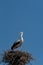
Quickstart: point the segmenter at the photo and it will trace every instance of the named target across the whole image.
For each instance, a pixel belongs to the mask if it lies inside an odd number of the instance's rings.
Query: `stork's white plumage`
[[[20,32],[20,39],[15,42],[14,43],[11,48],[13,50],[21,46],[24,40],[23,37],[23,32]]]

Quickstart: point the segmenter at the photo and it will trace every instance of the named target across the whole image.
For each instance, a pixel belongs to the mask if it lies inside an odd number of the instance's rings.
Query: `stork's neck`
[[[23,35],[21,35],[20,38],[23,43]]]

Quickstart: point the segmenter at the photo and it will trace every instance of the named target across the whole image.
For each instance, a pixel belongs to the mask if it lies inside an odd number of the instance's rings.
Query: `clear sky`
[[[30,52],[30,54],[31,52],[34,58],[35,56],[36,60],[37,61],[32,62],[32,65],[43,65],[43,0],[0,0],[0,53],[1,53],[5,50],[9,50],[14,41],[18,39],[19,37],[19,32],[22,31],[24,32],[24,43],[21,48],[21,50]],[[2,65],[1,63],[0,65]]]

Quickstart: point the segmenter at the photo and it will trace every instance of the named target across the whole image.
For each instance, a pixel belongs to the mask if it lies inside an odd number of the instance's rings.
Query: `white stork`
[[[15,42],[14,43],[11,48],[13,50],[21,46],[23,42],[24,41],[22,35],[23,37],[23,32],[20,32],[20,39]]]

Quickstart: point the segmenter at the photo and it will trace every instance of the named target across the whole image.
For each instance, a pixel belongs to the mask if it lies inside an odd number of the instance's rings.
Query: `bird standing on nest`
[[[20,39],[13,43],[12,47],[10,48],[13,50],[21,46],[24,40],[23,37],[23,32],[20,32]]]

